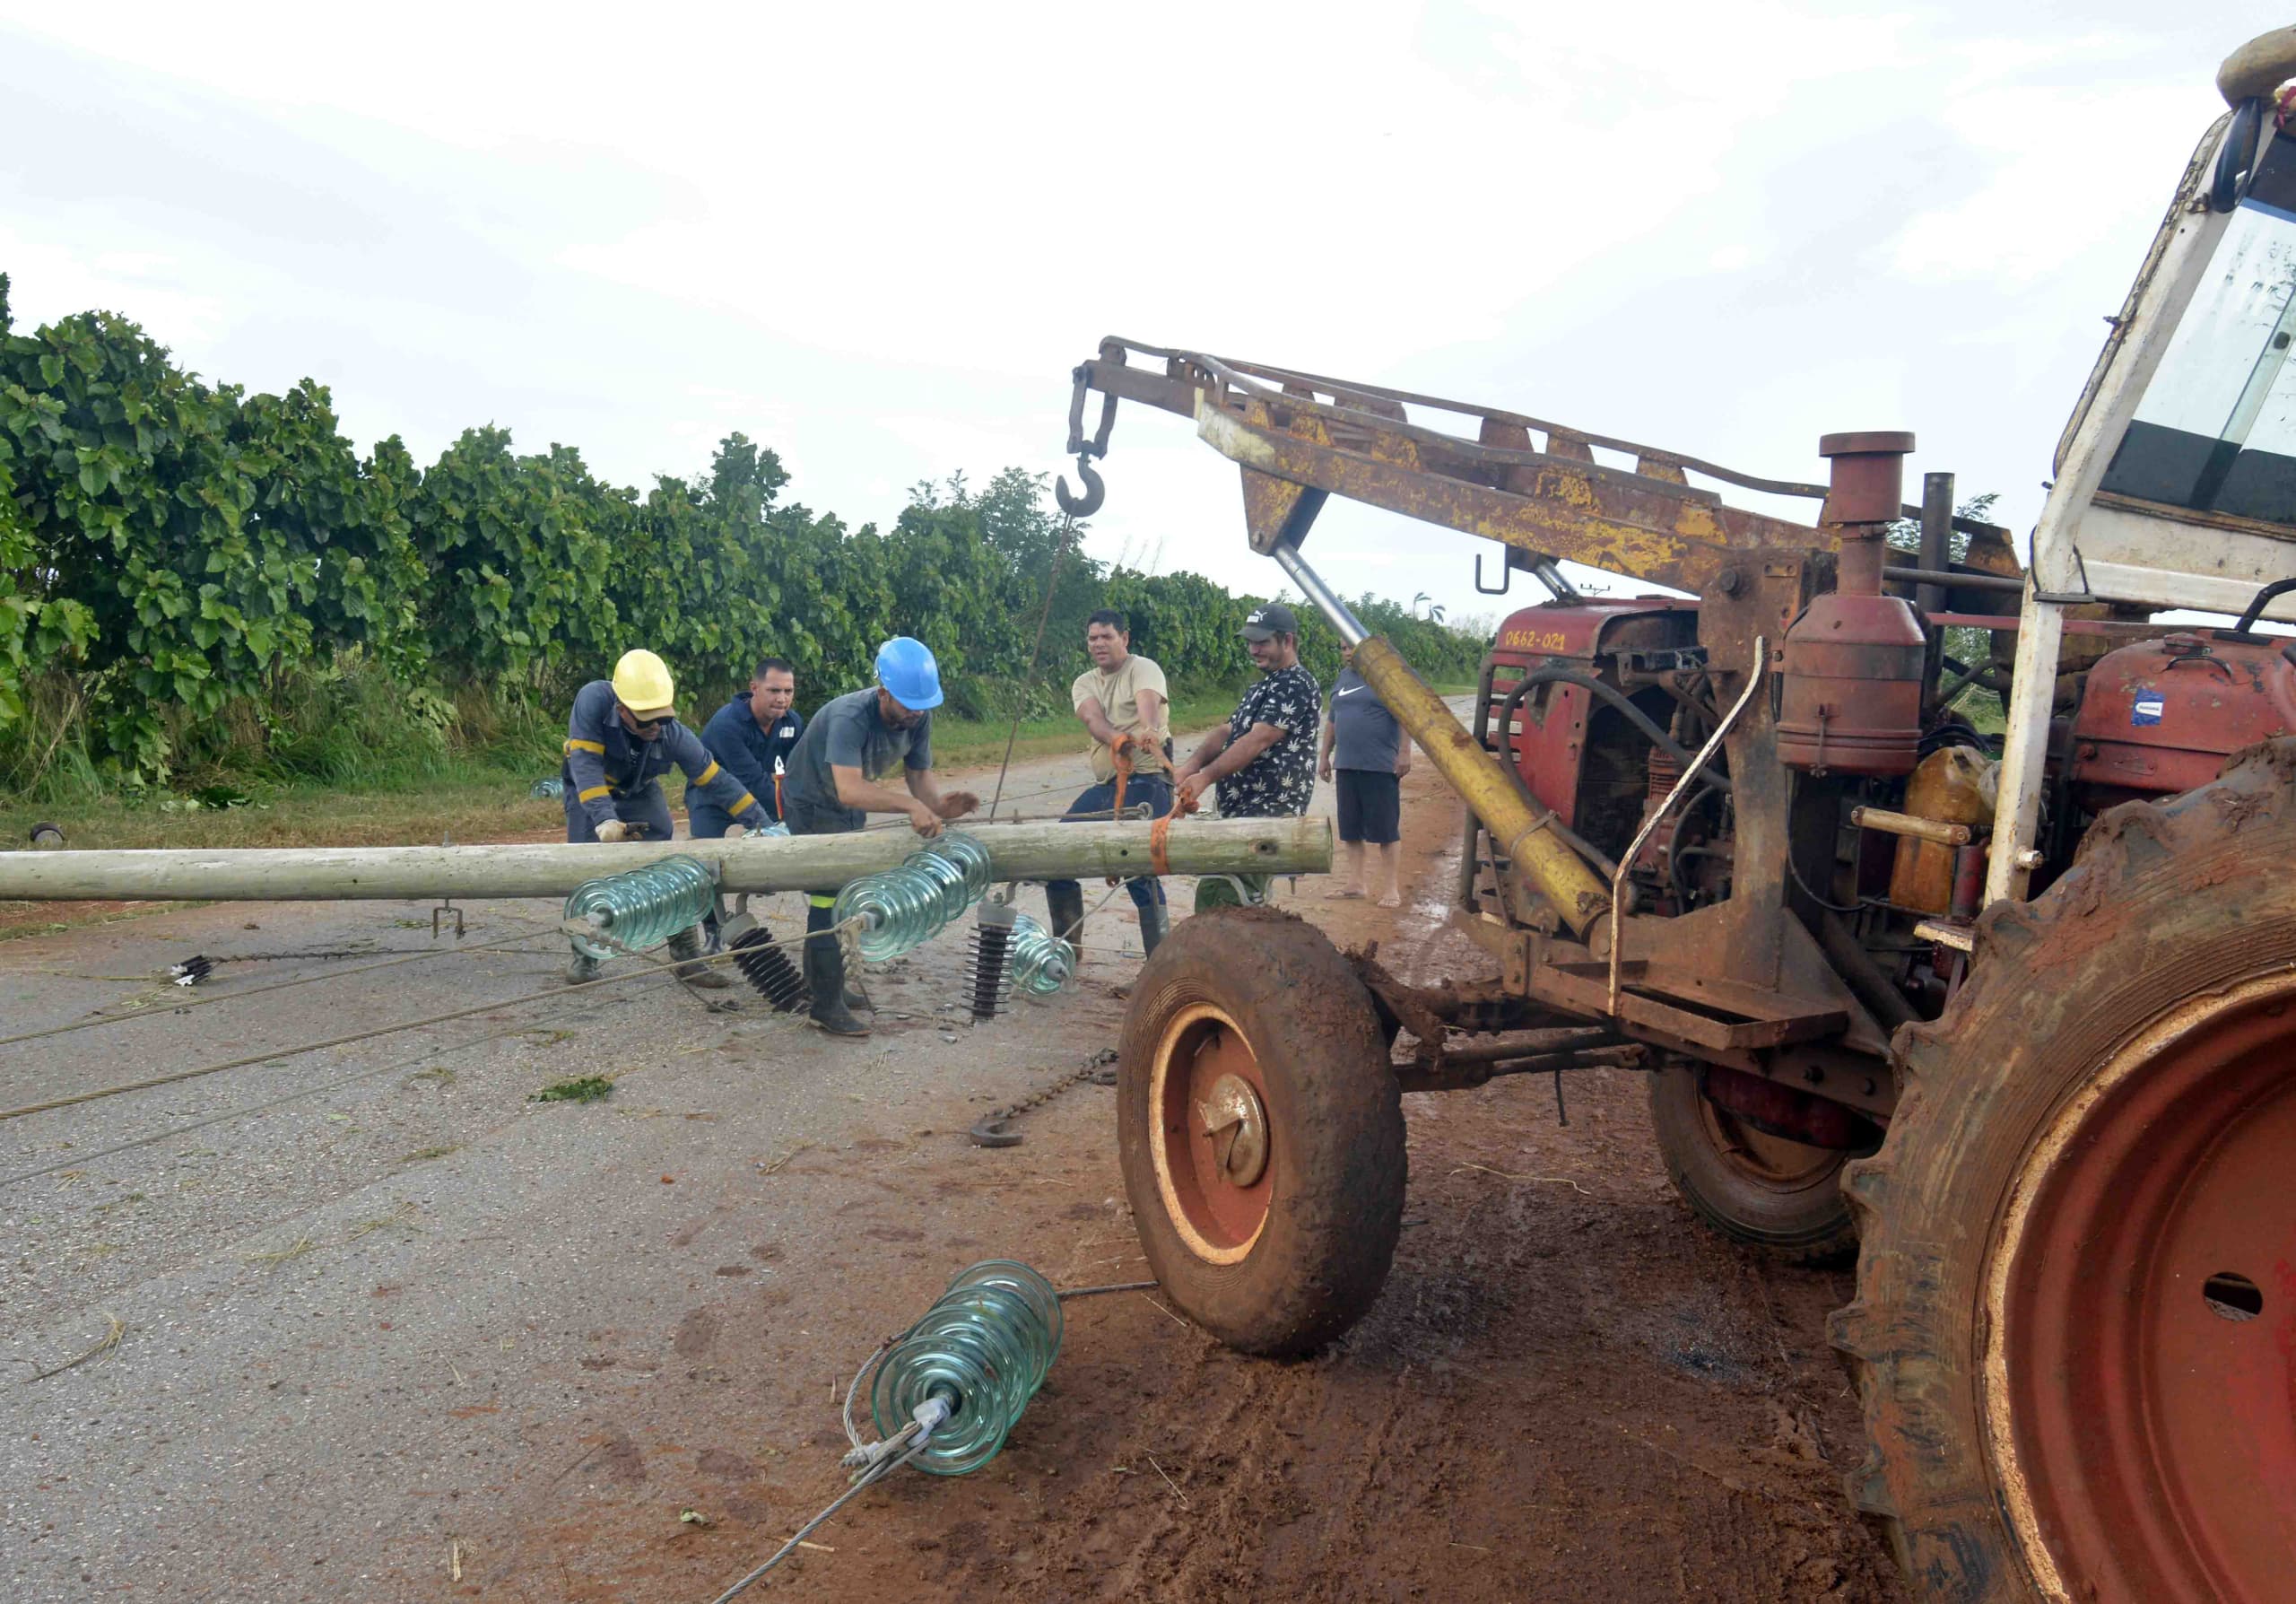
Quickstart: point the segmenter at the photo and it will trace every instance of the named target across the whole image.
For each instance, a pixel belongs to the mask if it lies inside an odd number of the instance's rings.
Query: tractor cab
[[[2119,800],[2178,791],[2208,780],[2234,750],[2296,727],[2296,653],[2262,621],[2296,622],[2296,146],[2274,92],[2296,62],[2283,33],[2230,59],[2218,79],[2233,108],[2203,136],[2057,449],[2051,492],[2037,525],[2005,711],[2007,726],[1987,900],[2022,896],[2050,851],[2039,850],[2053,811],[2086,817]],[[2068,731],[2057,703],[2066,619],[2098,602],[2135,613],[2186,609],[2237,618],[2232,629],[2196,628],[2124,647],[2092,665]]]

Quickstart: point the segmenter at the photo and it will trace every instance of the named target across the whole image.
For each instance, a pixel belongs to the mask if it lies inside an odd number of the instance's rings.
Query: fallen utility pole
[[[719,868],[721,889],[733,894],[827,889],[898,865],[922,842],[912,833],[886,831],[830,835],[613,844],[526,844],[366,848],[12,851],[0,854],[0,900],[237,901],[563,897],[586,880],[638,867],[665,857],[684,853]],[[959,825],[989,851],[996,880],[1140,876],[1157,872],[1151,822],[1089,822]],[[1332,860],[1332,825],[1326,817],[1174,821],[1169,827],[1161,872],[1181,875],[1324,873]]]

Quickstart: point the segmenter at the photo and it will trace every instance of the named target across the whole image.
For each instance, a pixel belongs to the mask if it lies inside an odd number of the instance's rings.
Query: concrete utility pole
[[[563,897],[583,882],[681,853],[720,867],[722,890],[735,894],[831,888],[899,864],[922,842],[906,828],[821,836],[613,844],[533,844],[389,848],[14,851],[0,853],[0,900],[299,901],[380,899]],[[1051,822],[958,826],[988,850],[997,880],[1136,876],[1155,872],[1149,822]],[[1325,817],[1178,821],[1170,825],[1165,872],[1178,875],[1325,873],[1332,861],[1332,825]]]

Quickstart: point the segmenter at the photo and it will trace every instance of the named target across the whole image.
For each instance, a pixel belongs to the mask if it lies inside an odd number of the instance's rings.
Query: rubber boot
[[[810,997],[809,1019],[815,1026],[834,1036],[855,1038],[870,1035],[870,1027],[854,1016],[847,1001],[844,955],[834,935],[824,934],[834,922],[828,909],[810,909],[803,968]]]
[[[701,963],[701,943],[696,928],[690,927],[669,937],[667,949],[676,966],[674,972],[680,981],[696,989],[722,989],[731,988],[732,981],[722,970]]]
[[[1146,955],[1152,957],[1169,929],[1167,905],[1160,900],[1152,902],[1140,910],[1139,920],[1142,941]]]
[[[563,972],[564,981],[570,985],[583,984],[598,978],[602,968],[600,961],[578,952],[570,956]]]
[[[1084,911],[1083,889],[1077,882],[1048,882],[1046,893],[1051,933],[1076,947],[1082,944]]]

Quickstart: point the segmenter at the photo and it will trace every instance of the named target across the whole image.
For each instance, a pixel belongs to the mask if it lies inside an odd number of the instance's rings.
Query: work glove
[[[631,833],[630,825],[616,817],[596,826],[596,833],[600,842],[619,843],[630,838]]]
[[[736,823],[727,827],[722,833],[722,838],[729,840],[741,838],[752,833],[749,826]]]

